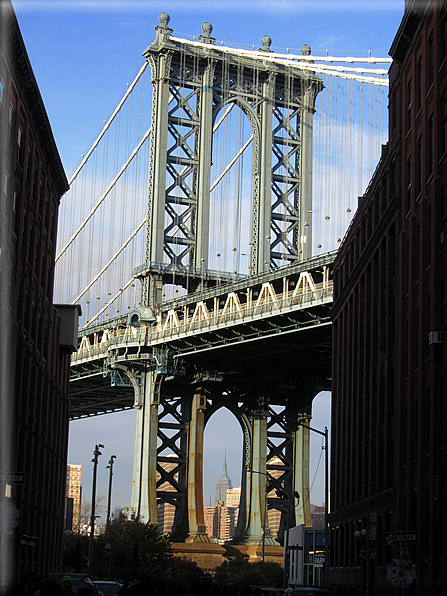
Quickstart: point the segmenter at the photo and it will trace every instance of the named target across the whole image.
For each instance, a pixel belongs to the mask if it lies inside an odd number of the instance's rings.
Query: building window
[[[44,230],[46,233],[48,229],[49,213],[49,201],[47,193],[45,197],[45,202],[44,221]]]
[[[29,188],[30,180],[31,158],[31,150],[29,146],[27,148],[27,152],[26,171],[26,182]]]
[[[14,106],[11,101],[10,105],[9,114],[9,142],[12,146],[14,139],[15,124],[16,118],[16,112]]]
[[[412,86],[411,79],[408,84],[407,91],[407,129],[408,133],[411,130],[412,126]]]
[[[407,211],[408,213],[411,209],[412,203],[412,156],[410,156],[407,162]]]
[[[396,194],[396,157],[394,156],[391,162],[390,171],[390,195],[389,193],[390,198],[393,198]]]
[[[5,170],[4,175],[3,199],[3,215],[5,216],[6,220],[9,220],[9,196],[10,176],[8,170]]]
[[[446,59],[447,55],[447,22],[443,19],[441,19],[440,26],[441,29],[440,34],[440,61],[441,63]]]
[[[16,190],[14,191],[13,200],[13,223],[12,228],[13,232],[17,238],[18,230],[18,191]]]
[[[44,184],[42,180],[42,178],[40,178],[39,184],[38,211],[39,216],[42,217],[42,214],[44,206]]]
[[[8,303],[11,308],[12,308],[14,301],[14,291],[15,269],[14,264],[11,260],[9,267],[8,289]]]
[[[441,151],[442,156],[447,150],[447,88],[442,95],[441,100],[440,112],[442,125],[440,127],[440,133],[441,137],[440,141]]]
[[[55,238],[55,214],[52,208],[51,212],[50,223],[50,240],[52,244],[54,244]]]
[[[391,94],[390,111],[390,126],[391,136],[393,136],[396,131],[397,125],[397,110],[396,89],[394,88]]]
[[[434,143],[434,119],[433,114],[429,120],[428,127],[428,139],[429,143],[428,152],[428,178],[434,174],[434,150],[435,152]]]
[[[23,212],[22,227],[22,245],[21,249],[24,254],[26,253],[27,236],[28,226],[27,212],[25,208]]]
[[[382,213],[386,210],[387,204],[387,187],[388,181],[386,176],[385,176],[382,181],[381,196],[382,209]]]
[[[22,169],[23,163],[23,130],[21,126],[19,125],[17,133],[17,163]]]
[[[422,57],[420,57],[420,58],[417,65],[417,83],[418,87],[417,92],[417,110],[419,113],[419,111],[422,107],[422,103],[423,81],[423,68]]]
[[[35,248],[34,263],[34,274],[37,278],[38,277],[39,271],[39,259],[40,255],[39,248],[39,240],[40,239],[36,238]]]
[[[37,195],[37,169],[35,164],[33,167],[33,171],[32,190],[32,201],[34,205],[36,205]]]
[[[422,168],[423,164],[422,145],[422,136],[420,136],[418,141],[417,148],[417,181],[416,179],[417,187],[417,197],[422,194]]]
[[[433,31],[429,37],[428,44],[428,85],[429,91],[432,86],[434,82],[434,52],[433,35]]]

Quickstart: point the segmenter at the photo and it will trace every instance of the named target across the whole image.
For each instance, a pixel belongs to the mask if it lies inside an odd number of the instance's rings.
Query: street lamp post
[[[98,458],[102,453],[98,450],[105,447],[101,444],[97,444],[93,453],[94,457],[91,461],[94,463],[93,470],[92,498],[91,509],[90,525],[89,548],[89,568],[91,569],[93,558],[94,533],[95,517],[96,484]]]
[[[283,490],[276,490],[277,495],[281,497],[281,498],[286,497],[288,501],[286,517],[286,528],[284,546],[285,557],[284,562],[284,566],[283,587],[286,588],[287,580],[287,571],[286,566],[287,558],[288,538],[290,514],[291,500],[292,498],[296,498],[299,503],[300,495],[296,490],[292,492],[291,487],[285,484],[284,480],[272,478],[267,472],[264,472],[246,469],[247,472],[263,475],[266,477],[264,509],[264,515],[262,527],[262,550],[261,559],[263,563],[265,560],[265,542],[267,513],[267,496],[271,485],[270,484],[269,479],[271,478],[273,485],[276,482],[283,485]],[[286,495],[286,485],[289,489]]]
[[[329,503],[329,470],[328,447],[328,428],[325,427],[324,431],[314,428],[300,421],[294,420],[284,416],[284,420],[285,420],[314,432],[324,437],[324,444],[323,448],[325,451],[325,562],[324,569],[326,590],[329,590],[330,585],[329,582],[329,509],[328,511]],[[284,554],[285,558],[284,565],[286,565],[287,559],[287,546],[284,550]],[[251,470],[246,471],[262,474],[264,473]],[[287,533],[287,543],[288,541],[288,531]]]
[[[325,451],[325,563],[324,567],[326,588],[329,589],[329,527],[328,510],[329,488],[329,471],[328,448],[328,430],[327,426],[323,431],[314,428],[299,421],[295,421],[288,419],[292,422],[324,437],[324,444],[323,448]]]
[[[284,543],[284,550],[283,573],[283,589],[285,590],[287,587],[288,579],[287,581],[288,573],[288,545],[290,526],[290,514],[291,504],[292,498],[297,500],[297,504],[299,504],[300,496],[297,491],[292,491],[291,485],[288,485],[288,496],[282,491],[277,491],[277,494],[280,493],[279,496],[286,497],[288,501],[287,506],[286,530],[285,534]],[[284,488],[286,486],[284,482]]]
[[[110,464],[106,467],[106,469],[110,469],[109,479],[108,496],[108,502],[107,511],[106,524],[108,525],[110,521],[111,504],[112,482],[113,471],[114,459],[116,459],[116,455],[112,455],[108,463]]]

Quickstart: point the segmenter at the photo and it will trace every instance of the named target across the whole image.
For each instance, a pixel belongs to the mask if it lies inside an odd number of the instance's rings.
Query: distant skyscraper
[[[233,507],[238,508],[240,504],[241,488],[242,487],[237,487],[239,488],[235,488],[227,489],[226,496],[226,507]]]
[[[72,522],[71,527],[66,527],[66,529],[79,533],[80,529],[81,500],[82,496],[81,477],[81,465],[75,465],[67,464],[66,496],[67,500],[72,499],[73,506],[72,511]]]
[[[228,476],[227,471],[226,456],[226,452],[224,458],[223,472],[217,483],[215,493],[215,501],[216,503],[220,501],[224,503],[226,502],[226,494],[227,490],[232,488],[231,480]]]
[[[205,522],[208,536],[212,539],[222,543],[230,541],[234,536],[237,519],[238,507],[226,507],[222,501],[218,501],[214,505],[204,508]]]

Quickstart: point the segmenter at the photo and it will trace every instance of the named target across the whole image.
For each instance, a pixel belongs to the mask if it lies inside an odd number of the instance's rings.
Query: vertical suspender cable
[[[108,129],[124,103],[148,65],[146,60],[141,67],[136,77],[127,90],[125,94],[120,102],[103,128],[101,132],[86,155],[83,159],[78,167],[71,177],[69,181],[69,185],[71,185],[87,161],[90,156],[96,148],[101,140],[105,133]]]

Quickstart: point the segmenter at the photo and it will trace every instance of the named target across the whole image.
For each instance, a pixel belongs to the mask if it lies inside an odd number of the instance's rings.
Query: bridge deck
[[[309,262],[193,294],[160,306],[155,324],[132,328],[122,319],[81,334],[79,350],[72,358],[71,390],[70,394],[72,418],[94,415],[133,407],[133,389],[124,376],[114,373],[111,386],[110,373],[118,365],[156,370],[159,365],[157,354],[170,354],[171,393],[185,392],[185,383],[190,385],[193,368],[196,375],[204,371],[210,371],[228,385],[236,383],[239,387],[255,383],[261,388],[275,380],[313,374],[326,378],[330,377],[331,349],[330,309],[332,304],[332,281],[329,277],[330,258],[313,260]]]

